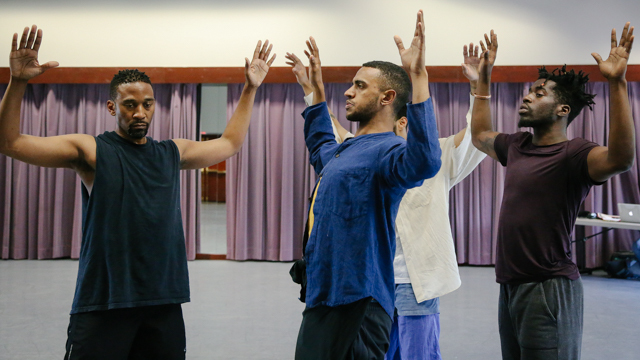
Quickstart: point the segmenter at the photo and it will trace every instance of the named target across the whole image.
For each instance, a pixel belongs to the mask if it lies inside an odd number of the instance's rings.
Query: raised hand
[[[311,83],[307,74],[307,70],[302,62],[295,54],[286,52],[285,58],[287,59],[286,64],[292,66],[292,71],[296,77],[297,81],[302,87],[304,91],[305,95],[310,94],[313,90]]]
[[[463,74],[472,84],[477,83],[479,76],[478,72],[478,68],[480,63],[479,50],[479,45],[474,46],[471,42],[468,47],[465,44],[463,47],[463,54],[464,62],[461,64],[462,68]]]
[[[10,58],[10,68],[11,76],[16,79],[27,81],[41,74],[47,70],[59,66],[58,62],[54,61],[48,62],[44,64],[40,64],[38,60],[38,53],[42,40],[42,30],[38,30],[36,25],[33,25],[30,32],[28,27],[25,28],[18,46],[18,35],[16,32],[13,36]]]
[[[482,50],[480,57],[480,62],[478,68],[479,76],[484,76],[490,74],[494,65],[497,54],[498,46],[497,33],[496,35],[492,29],[489,37],[485,32],[484,36],[486,44],[480,41],[480,45]]]
[[[596,53],[591,54],[596,61],[603,76],[609,80],[623,80],[626,74],[627,64],[634,39],[633,32],[635,27],[630,27],[630,23],[628,21],[624,27],[619,43],[618,44],[615,27],[611,33],[611,50],[609,56],[606,60],[602,60],[602,57]]]
[[[269,60],[269,56],[272,49],[272,46],[267,39],[264,44],[259,40],[253,54],[252,60],[250,63],[248,58],[245,58],[245,76],[247,84],[248,85],[255,88],[259,87],[269,71],[269,69],[276,57],[275,53]]]
[[[413,39],[409,48],[405,48],[401,39],[398,35],[394,36],[394,40],[398,48],[403,68],[411,75],[426,73],[425,64],[425,32],[423,11],[419,10],[417,14],[416,27]]]
[[[312,87],[313,87],[314,97],[313,103],[316,104],[325,101],[324,85],[323,84],[322,77],[321,64],[318,47],[314,38],[310,37],[306,42],[308,50],[303,51],[309,60],[309,77]]]

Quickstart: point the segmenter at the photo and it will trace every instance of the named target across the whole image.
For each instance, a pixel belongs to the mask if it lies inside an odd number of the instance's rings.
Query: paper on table
[[[621,221],[620,217],[617,215],[612,215],[601,213],[597,213],[597,218],[602,220],[604,221],[608,221],[617,222]]]

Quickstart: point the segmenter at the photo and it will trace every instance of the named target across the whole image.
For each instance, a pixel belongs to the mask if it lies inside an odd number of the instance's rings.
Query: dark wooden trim
[[[226,255],[224,254],[196,254],[196,260],[226,260]]]
[[[153,83],[244,83],[243,67],[188,67],[184,68],[172,67],[138,68],[146,72],[151,78]],[[33,83],[64,84],[90,84],[109,83],[114,74],[123,68],[109,67],[64,67],[50,70],[30,82]],[[537,66],[496,66],[493,71],[492,82],[531,82],[537,79]],[[459,66],[427,66],[430,82],[466,82]],[[360,67],[323,67],[323,80],[328,83],[349,83]],[[266,83],[294,83],[297,82],[289,67],[273,67],[265,80]],[[568,68],[585,71],[590,74],[590,81],[606,81],[601,75],[596,65],[573,65]],[[640,65],[629,65],[626,77],[628,81],[640,81]],[[9,81],[9,68],[0,68],[0,83],[5,84]],[[552,69],[558,66],[547,66]]]

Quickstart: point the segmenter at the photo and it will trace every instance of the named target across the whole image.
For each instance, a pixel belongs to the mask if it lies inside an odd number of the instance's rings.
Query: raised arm
[[[312,88],[314,94],[312,104],[313,105],[326,101],[324,87],[322,79],[321,64],[318,47],[314,38],[310,37],[306,42],[308,50],[303,51],[309,60],[309,78]]]
[[[470,85],[470,94],[475,94],[477,89],[477,84],[479,76],[478,73],[478,67],[480,62],[479,53],[479,45],[474,46],[471,42],[467,48],[467,44],[463,46],[463,57],[464,61],[461,65],[463,74],[469,81]],[[465,136],[468,125],[457,133],[454,138],[454,144],[457,148],[461,143]],[[470,124],[472,109],[475,97],[471,96],[470,105],[467,115],[467,123]]]
[[[245,84],[238,103],[237,107],[220,138],[201,142],[184,139],[173,139],[180,152],[182,169],[196,169],[210,166],[231,157],[239,151],[246,136],[250,122],[256,92],[266,76],[276,56],[275,54],[269,59],[272,47],[267,39],[264,44],[258,40],[251,62],[245,57]]]
[[[305,53],[309,60],[309,78],[313,91],[313,100],[311,105],[302,113],[305,120],[304,132],[305,136],[305,140],[309,153],[309,158],[310,162],[318,174],[331,159],[339,145],[336,141],[331,124],[330,116],[326,102],[321,70],[321,64],[318,47],[314,38],[310,37],[306,42],[308,49]]]
[[[441,167],[441,150],[439,142],[434,110],[428,87],[428,76],[425,65],[425,34],[423,12],[421,9],[417,14],[415,31],[410,47],[405,49],[400,36],[394,36],[404,70],[409,74],[412,82],[412,104],[407,106],[407,116],[409,127],[406,144],[393,149],[383,156],[381,163],[381,170],[389,183],[408,188],[420,185],[421,181],[435,176]]]
[[[604,61],[598,53],[592,53],[603,76],[608,80],[610,91],[610,104],[609,109],[610,127],[607,147],[602,146],[591,149],[587,159],[590,178],[598,182],[604,181],[617,174],[629,170],[633,163],[635,156],[635,130],[628,97],[626,75],[627,64],[634,39],[633,33],[634,29],[627,21],[624,28],[618,44],[615,28],[611,33],[611,48],[609,57]]]
[[[75,134],[47,137],[38,137],[20,133],[20,112],[22,100],[29,80],[43,73],[47,70],[58,66],[57,62],[53,61],[42,64],[38,62],[38,52],[42,41],[43,33],[34,24],[30,30],[27,26],[23,31],[19,44],[17,33],[13,35],[10,57],[10,81],[0,106],[0,153],[24,162],[35,165],[49,167],[61,167],[74,168],[90,186],[93,178],[88,175],[95,167],[95,139],[90,135]]]
[[[303,90],[305,95],[305,100],[310,106],[313,101],[313,87],[307,75],[306,68],[300,59],[293,53],[286,53],[285,58],[289,61],[285,62],[292,67],[292,71]],[[337,141],[342,142],[347,137],[353,137],[353,135],[342,126],[330,109],[328,109],[334,129],[337,134]],[[311,96],[311,101],[307,101],[307,97]]]
[[[498,46],[497,36],[492,29],[489,36],[485,35],[486,46],[481,40],[480,43],[482,51],[480,57],[480,63],[478,69],[479,77],[472,112],[472,120],[471,124],[472,140],[474,146],[494,159],[498,161],[494,146],[495,137],[500,133],[493,131],[491,119],[490,98],[490,86],[492,69],[496,58]]]
[[[402,66],[409,75],[412,83],[412,103],[417,104],[425,101],[430,98],[428,83],[428,76],[425,65],[425,47],[424,43],[425,35],[423,10],[420,10],[417,15],[416,26],[411,44],[409,48],[405,48],[400,37],[396,35],[394,37],[401,59]]]

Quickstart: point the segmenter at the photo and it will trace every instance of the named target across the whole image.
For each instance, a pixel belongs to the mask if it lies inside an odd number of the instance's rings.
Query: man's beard
[[[346,115],[347,120],[354,122],[366,123],[375,115],[377,111],[376,107],[376,103],[372,101],[364,106],[360,109]]]
[[[132,128],[134,127],[132,126],[137,124],[132,124],[127,131],[127,133],[131,138],[136,139],[141,139],[145,137],[148,131],[148,125],[143,128]]]
[[[538,119],[524,118],[520,116],[518,124],[518,127],[530,127],[532,128],[547,127],[554,123],[554,108],[549,108],[542,114],[535,117]],[[531,115],[530,113],[526,115]]]

